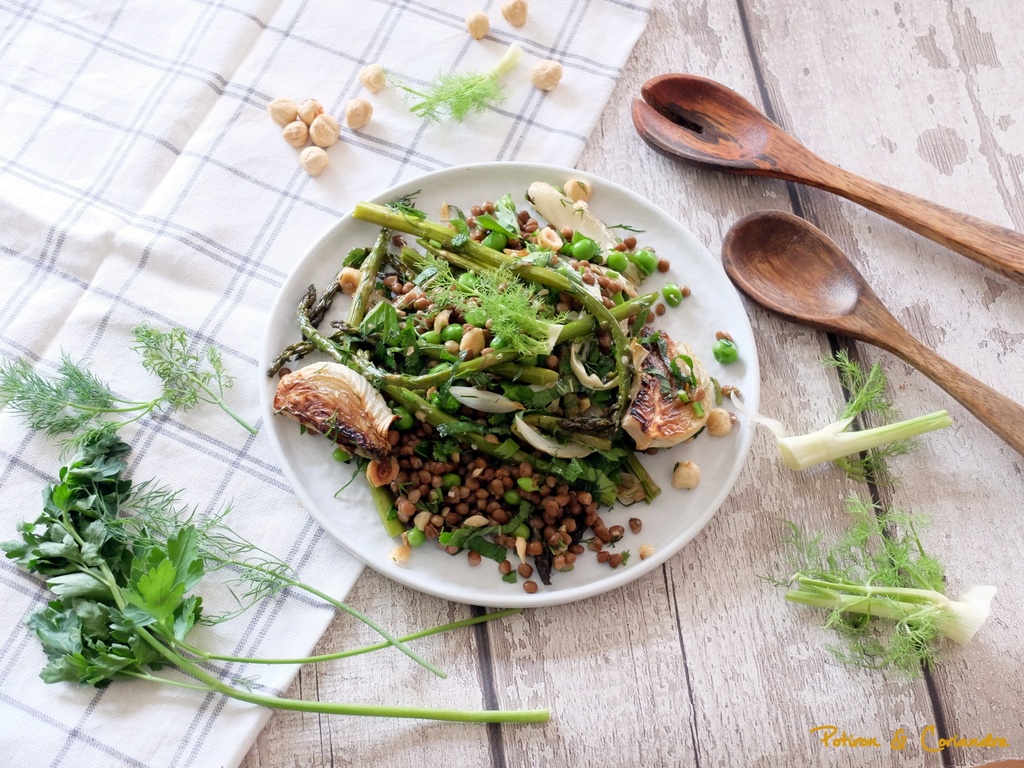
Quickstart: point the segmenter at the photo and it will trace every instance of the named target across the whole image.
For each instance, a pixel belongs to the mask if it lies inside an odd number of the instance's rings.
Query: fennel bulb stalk
[[[924,433],[950,426],[952,421],[947,411],[943,410],[888,425],[859,431],[846,431],[853,421],[852,417],[835,422],[815,432],[797,436],[781,435],[773,429],[776,437],[778,450],[785,464],[795,470],[802,470],[817,464],[836,461],[852,454],[860,453],[897,441],[910,439]]]

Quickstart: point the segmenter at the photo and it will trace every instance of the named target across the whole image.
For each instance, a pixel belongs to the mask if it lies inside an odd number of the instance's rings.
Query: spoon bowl
[[[712,169],[738,173],[791,178],[778,170],[775,150],[796,142],[741,95],[709,79],[688,75],[662,75],[647,81],[641,88],[642,100],[635,100],[633,106],[634,123],[642,138],[655,149],[685,162]]]
[[[747,215],[730,229],[723,244],[723,267],[739,289],[751,299],[793,321],[870,343],[894,354],[929,377],[1013,448],[1024,455],[1024,408],[952,364],[913,337],[884,306],[851,261],[825,234],[801,218],[783,212],[769,211]]]
[[[732,227],[723,246],[723,263],[729,276],[740,289],[763,305],[792,320],[828,329],[846,326],[863,295],[874,296],[862,276],[824,233],[800,218],[784,212],[769,211],[746,216]],[[852,329],[843,328],[849,336]]]
[[[839,195],[887,217],[1018,282],[1024,282],[1024,235],[854,175],[819,158],[735,91],[705,78],[683,74],[666,74],[650,79],[641,88],[642,99],[633,100],[632,112],[633,122],[642,139],[659,152],[700,167],[740,174],[759,175],[810,185]]]

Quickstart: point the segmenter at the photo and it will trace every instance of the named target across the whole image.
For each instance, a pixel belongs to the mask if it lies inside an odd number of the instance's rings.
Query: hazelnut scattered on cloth
[[[361,71],[359,75],[359,79],[361,83],[366,89],[372,93],[377,93],[383,89],[387,83],[387,79],[386,72],[380,64],[375,63],[366,66]]]
[[[490,26],[489,18],[485,12],[481,11],[477,11],[469,14],[466,18],[466,27],[471,37],[478,40],[483,38],[489,32]]]
[[[370,101],[360,98],[350,100],[346,106],[345,115],[346,124],[353,130],[358,130],[366,126],[370,120],[373,112],[373,108]]]
[[[303,169],[311,176],[319,176],[326,168],[329,162],[329,158],[323,148],[316,146],[309,146],[304,149],[300,155],[300,163]]]
[[[530,78],[534,86],[545,91],[550,91],[558,85],[563,75],[563,66],[558,62],[550,60],[544,60],[536,63],[532,68]]]
[[[527,19],[528,5],[526,0],[506,0],[501,7],[501,12],[506,21],[513,26],[519,27],[524,25]]]
[[[273,120],[282,127],[282,136],[286,142],[292,146],[303,150],[299,159],[300,165],[310,176],[318,176],[325,170],[329,162],[325,149],[337,143],[340,137],[340,125],[337,119],[326,112],[322,103],[315,99],[306,99],[299,104],[287,97],[273,99],[268,106],[268,112]],[[367,109],[364,120],[359,127],[367,123],[372,109],[365,100],[357,100],[366,103]],[[313,146],[305,146],[311,141]]]
[[[325,113],[321,113],[315,117],[309,127],[309,137],[316,146],[323,148],[330,147],[338,141],[340,133],[340,127],[338,121],[333,117]]]

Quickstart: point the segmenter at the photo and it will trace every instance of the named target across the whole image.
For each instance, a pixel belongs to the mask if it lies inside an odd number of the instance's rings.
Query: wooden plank
[[[487,765],[491,759],[487,725],[407,720],[331,716],[281,711],[274,714],[242,765],[246,768],[268,768],[285,765],[304,766],[445,765],[456,755],[468,765]],[[475,710],[486,706],[476,630],[468,628],[416,641],[416,650],[449,674],[442,680],[392,649],[361,656],[303,667],[288,695],[311,700],[373,703]],[[346,602],[371,615],[383,625],[400,635],[472,616],[469,608],[417,593],[367,570],[360,578]],[[380,637],[355,620],[343,614],[334,621],[313,653],[324,654],[375,643]]]
[[[754,3],[758,41],[773,101],[784,124],[823,156],[851,170],[1007,226],[1022,228],[1024,209],[1020,175],[1024,133],[1014,120],[1023,102],[1014,82],[1021,70],[1021,50],[1010,32],[1022,22],[1020,6],[1003,4],[909,4],[878,1],[847,8],[800,6],[781,21],[773,3]],[[1017,708],[1005,706],[1024,690],[1021,642],[1011,620],[1024,608],[1024,591],[1004,574],[1015,572],[1023,534],[1015,522],[1020,492],[1021,459],[922,376],[889,356],[867,349],[868,360],[880,359],[891,373],[898,404],[908,415],[948,407],[956,422],[955,428],[928,438],[924,451],[899,463],[903,482],[891,496],[891,504],[929,513],[935,525],[925,536],[928,548],[948,564],[951,592],[975,582],[999,586],[993,617],[970,646],[947,653],[935,671],[937,693],[949,732],[966,736],[992,733],[1009,739],[1010,751],[954,750],[955,764],[971,764],[985,757],[1024,756],[1024,723]],[[1019,401],[1024,400],[1024,361],[1020,355],[1024,314],[1018,286],[857,207],[810,190],[800,194],[808,211],[856,260],[881,297],[912,332],[975,375]],[[826,24],[836,33],[820,35]]]

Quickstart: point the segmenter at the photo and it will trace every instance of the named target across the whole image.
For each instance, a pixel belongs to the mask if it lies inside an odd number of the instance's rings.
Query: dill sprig
[[[396,87],[420,99],[409,106],[410,111],[433,123],[442,123],[449,119],[460,121],[472,113],[479,113],[505,100],[506,93],[499,80],[516,66],[521,55],[519,44],[513,43],[496,66],[487,72],[439,73],[435,79],[421,90],[413,87],[392,73],[388,72],[388,80]]]
[[[456,309],[463,314],[477,308],[482,309],[488,317],[492,334],[506,343],[508,347],[525,356],[547,354],[551,347],[553,334],[566,319],[565,313],[554,313],[537,288],[518,277],[506,266],[462,275],[459,279],[455,279],[447,263],[429,255],[437,271],[430,281],[431,294],[438,306],[445,306]]]
[[[789,587],[785,599],[827,609],[824,627],[836,631],[845,642],[829,649],[840,662],[871,668],[895,668],[911,676],[919,676],[923,667],[934,663],[942,636],[966,644],[987,617],[995,588],[979,586],[966,591],[957,601],[946,597],[944,567],[924,550],[917,530],[923,521],[899,510],[881,512],[875,505],[850,496],[845,505],[853,523],[835,543],[826,547],[821,534],[810,536],[787,520],[788,576],[768,580],[775,584]]]
[[[876,413],[885,423],[898,419],[898,413],[887,394],[888,379],[878,362],[874,363],[866,374],[855,361],[850,359],[848,351],[844,349],[837,352],[833,358],[825,358],[821,364],[837,369],[841,385],[849,394],[849,398],[840,415],[840,420],[852,421],[866,413]],[[918,447],[919,441],[913,438],[902,438],[876,447],[859,455],[851,455],[834,460],[833,464],[843,470],[851,479],[862,482],[869,479],[880,485],[893,485],[897,480],[886,462],[890,458],[906,454]]]
[[[85,361],[76,362],[62,352],[55,376],[47,377],[35,370],[24,358],[14,358],[0,362],[0,406],[7,407],[24,418],[30,428],[53,437],[62,437],[66,448],[73,449],[119,429],[157,410],[168,412],[191,409],[201,402],[216,404],[252,434],[257,432],[229,408],[223,398],[225,390],[231,387],[232,379],[225,371],[219,352],[210,346],[202,357],[191,351],[187,335],[180,327],[166,332],[141,324],[133,330],[133,348],[141,354],[143,367],[161,379],[162,391],[150,400],[130,400],[118,396],[111,387],[96,376]]]

